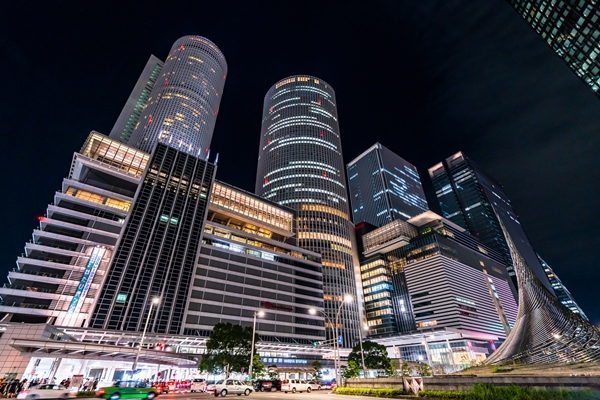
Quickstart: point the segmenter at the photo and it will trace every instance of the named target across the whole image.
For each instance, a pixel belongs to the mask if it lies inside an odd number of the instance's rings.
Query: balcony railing
[[[57,293],[56,289],[40,288],[30,286],[14,285],[8,284],[4,284],[3,287],[4,288],[12,289],[17,290],[21,290],[34,292],[45,293]]]
[[[49,305],[36,304],[24,303],[20,302],[0,301],[0,306],[13,307],[27,308],[40,309],[48,309]]]

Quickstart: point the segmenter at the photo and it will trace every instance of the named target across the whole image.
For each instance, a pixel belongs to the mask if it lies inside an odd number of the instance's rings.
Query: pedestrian
[[[17,379],[13,379],[8,385],[7,393],[7,397],[10,398],[16,397],[16,393],[18,388],[19,382]]]
[[[16,394],[18,395],[21,391],[26,389],[27,387],[27,379],[23,379],[18,385]]]

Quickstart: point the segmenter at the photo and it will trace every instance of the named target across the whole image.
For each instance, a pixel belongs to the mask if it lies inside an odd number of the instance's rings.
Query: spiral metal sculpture
[[[600,329],[571,311],[566,307],[549,291],[544,286],[533,273],[517,249],[502,222],[500,224],[510,250],[518,280],[519,306],[517,319],[513,328],[506,340],[495,353],[486,360],[485,364],[502,364],[511,363],[522,364],[600,361]]]

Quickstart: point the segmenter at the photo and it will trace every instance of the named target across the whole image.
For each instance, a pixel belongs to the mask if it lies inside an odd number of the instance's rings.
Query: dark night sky
[[[4,5],[0,21],[0,46],[2,81],[0,166],[3,173],[0,228],[0,276],[15,266],[15,260],[68,171],[73,152],[79,150],[91,129],[108,134],[150,54],[164,59],[176,38],[190,34],[206,36],[224,52],[229,69],[211,151],[220,153],[218,178],[253,192],[264,94],[276,81],[293,74],[311,74],[328,82],[336,92],[344,155],[346,163],[378,141],[417,166],[428,188],[427,168],[461,149],[502,183],[534,247],[555,270],[593,322],[600,326],[600,312],[597,289],[600,278],[600,234],[595,216],[599,205],[600,168],[592,162],[600,153],[600,101],[504,0],[474,1],[390,1],[354,2],[288,1],[143,2],[97,2],[95,6],[77,2],[13,2]]]

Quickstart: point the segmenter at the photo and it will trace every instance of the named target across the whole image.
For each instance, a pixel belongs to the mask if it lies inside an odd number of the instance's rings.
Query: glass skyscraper
[[[509,0],[515,9],[548,44],[590,88],[593,92],[600,96],[600,60],[598,56],[600,52],[598,45],[600,38],[600,9],[597,0],[582,0],[578,1],[556,0],[551,1]]]
[[[347,164],[348,185],[353,219],[354,224],[366,222],[375,226],[382,226],[396,219],[406,220],[429,209],[416,167],[411,164],[379,143],[377,143]]]
[[[499,218],[513,238],[521,253],[536,276],[552,294],[552,287],[517,217],[507,196],[499,183],[498,183],[462,152],[459,152],[430,168],[429,173],[444,217],[467,230],[484,244],[499,252],[504,258],[516,292],[517,283],[513,263],[506,240],[499,222]]]
[[[322,254],[324,311],[332,321],[341,305],[341,312],[338,326],[343,346],[352,346],[358,337],[359,317],[357,302],[342,305],[344,294],[357,295],[356,270],[358,264],[357,255],[353,245],[353,228],[350,221],[345,175],[334,90],[325,82],[318,78],[305,75],[298,75],[283,79],[270,88],[265,97],[264,103],[257,175],[255,190],[262,197],[292,208],[298,212],[298,246]],[[336,322],[327,322],[329,326]]]
[[[177,40],[172,47],[166,60],[162,66],[151,58],[130,97],[125,110],[121,113],[119,126],[124,126],[122,130],[112,131],[111,138],[125,141],[130,145],[149,153],[157,141],[197,157],[206,158],[208,154],[227,73],[227,64],[221,51],[208,39],[198,36],[186,36]],[[128,130],[135,121],[135,126],[129,135]],[[129,113],[132,122],[128,125],[130,119],[124,120]]]
[[[538,258],[550,282],[559,301],[568,308],[574,313],[579,315],[586,320],[589,320],[583,311],[578,305],[575,301],[571,293],[564,285],[560,279],[552,269],[538,254]]]

